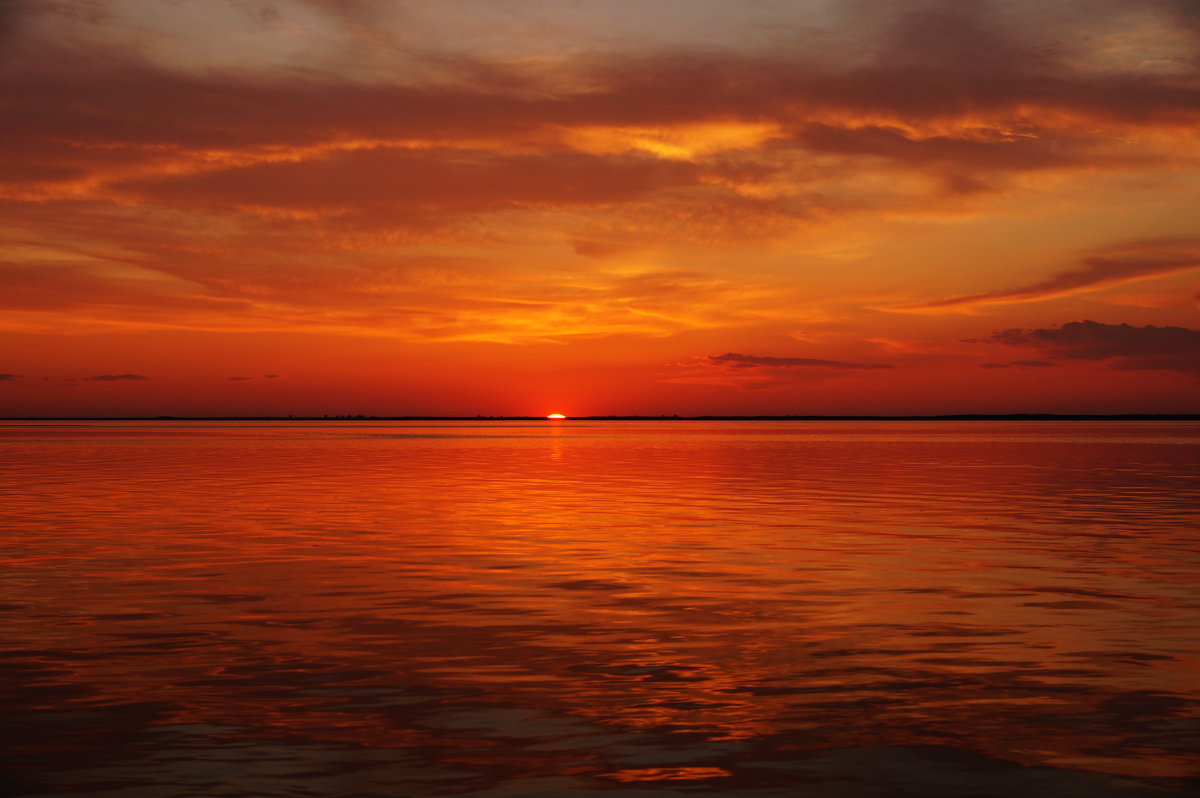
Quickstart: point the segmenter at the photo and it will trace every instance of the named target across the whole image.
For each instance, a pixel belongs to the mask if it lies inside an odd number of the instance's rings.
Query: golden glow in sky
[[[515,4],[457,0],[388,3],[99,0],[88,5],[15,3],[0,11],[0,92],[6,108],[0,139],[0,415],[518,415],[547,397],[584,415],[1195,411],[1200,359],[1200,132],[1200,19],[1194,3],[884,0],[745,4],[731,0]]]

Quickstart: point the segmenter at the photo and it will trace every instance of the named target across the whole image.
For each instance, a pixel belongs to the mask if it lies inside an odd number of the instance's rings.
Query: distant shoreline
[[[0,417],[0,422],[152,421],[314,421],[318,422],[335,421],[357,422],[370,421],[460,421],[483,422],[526,421],[699,421],[973,421],[1200,421],[1200,414],[1040,414],[961,414],[939,415],[716,415],[681,416],[675,415],[611,415],[577,416],[553,420],[540,416],[369,416],[365,415],[319,416],[196,416],[62,417]]]

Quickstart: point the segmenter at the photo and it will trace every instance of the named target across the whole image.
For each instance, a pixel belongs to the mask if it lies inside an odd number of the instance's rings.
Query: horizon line
[[[1034,420],[1200,420],[1200,413],[1117,413],[1097,414],[1075,413],[960,413],[956,414],[924,414],[890,415],[864,414],[829,415],[810,414],[714,415],[710,414],[687,416],[672,414],[648,415],[605,415],[567,416],[561,419],[550,419],[543,415],[482,415],[460,416],[416,415],[369,415],[361,414],[328,416],[293,415],[149,416],[24,416],[0,417],[0,421],[331,421],[641,421],[768,421],[775,420],[798,421],[907,421]]]

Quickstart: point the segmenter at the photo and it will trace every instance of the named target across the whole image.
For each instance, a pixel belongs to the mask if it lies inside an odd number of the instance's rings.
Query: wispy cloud
[[[82,378],[85,382],[110,382],[133,381],[146,381],[150,379],[149,377],[142,375],[128,373],[122,374],[100,375]]]
[[[869,364],[830,360],[793,357],[779,357],[747,355],[736,353],[726,353],[721,355],[710,355],[707,360],[716,365],[722,365],[737,369],[762,368],[781,368],[785,369],[802,368],[835,369],[842,370],[883,369],[894,368],[887,364]]]
[[[1115,247],[1103,253],[1084,258],[1078,267],[1023,286],[953,297],[897,307],[892,309],[929,310],[977,305],[1018,303],[1042,300],[1095,290],[1115,285],[1167,275],[1200,267],[1200,239],[1173,239],[1164,241],[1136,242]]]

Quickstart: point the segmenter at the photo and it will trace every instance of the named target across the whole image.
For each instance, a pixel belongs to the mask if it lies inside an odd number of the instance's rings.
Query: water
[[[10,794],[173,798],[177,796],[531,797],[616,796],[870,797],[1181,796],[1197,785],[1200,573],[1200,424],[1161,422],[571,422],[385,423],[361,422],[8,424],[0,433],[4,728]]]

